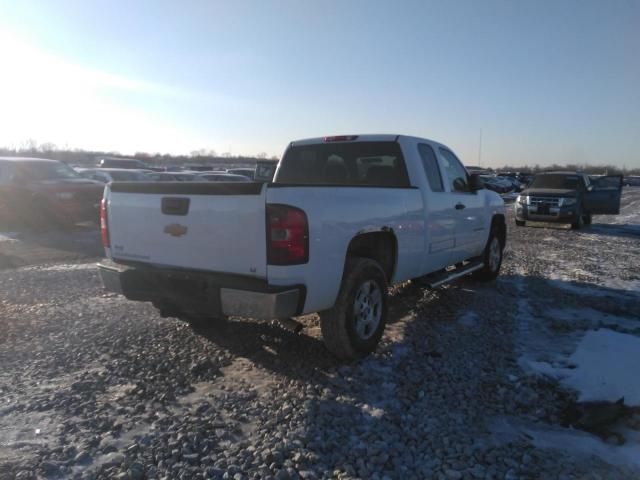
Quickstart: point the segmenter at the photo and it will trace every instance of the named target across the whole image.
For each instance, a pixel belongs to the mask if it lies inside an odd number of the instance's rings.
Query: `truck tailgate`
[[[179,183],[160,182],[156,183],[112,183],[106,193],[111,251],[114,260],[133,261],[156,265],[246,275],[266,279],[266,258],[265,197],[266,187],[258,183],[199,183],[183,182]]]

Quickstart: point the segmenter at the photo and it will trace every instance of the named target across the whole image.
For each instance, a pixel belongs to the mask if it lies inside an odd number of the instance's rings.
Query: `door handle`
[[[461,210],[467,207],[464,204],[460,203],[459,203],[455,205],[455,207],[457,210]]]

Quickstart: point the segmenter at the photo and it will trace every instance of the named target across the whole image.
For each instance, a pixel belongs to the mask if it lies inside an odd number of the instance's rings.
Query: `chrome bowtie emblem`
[[[171,224],[164,227],[164,233],[168,234],[175,237],[179,237],[184,235],[187,233],[188,229],[187,227],[179,224]]]

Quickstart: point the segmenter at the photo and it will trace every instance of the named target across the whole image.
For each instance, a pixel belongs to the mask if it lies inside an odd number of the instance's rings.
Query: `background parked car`
[[[214,168],[210,166],[206,165],[192,164],[187,164],[183,167],[185,171],[203,172],[207,172],[214,171]]]
[[[63,163],[55,160],[32,158],[0,157],[0,223],[28,226],[37,229],[47,229],[53,227],[69,227],[79,222],[98,219],[98,210],[103,191],[103,185],[97,182],[80,176],[75,170]]]
[[[173,172],[150,172],[145,174],[152,180],[157,181],[165,182],[180,181],[198,181],[198,174],[193,173],[189,172],[181,172],[175,171]]]
[[[157,169],[148,165],[141,161],[136,159],[107,158],[102,158],[98,164],[98,168],[108,168],[127,169],[150,170],[158,170],[162,171],[164,169]]]
[[[510,182],[513,187],[514,191],[520,191],[524,188],[522,183],[518,180],[517,175],[518,174],[512,173],[506,173],[502,172],[497,174],[499,178],[507,181]]]
[[[625,176],[623,181],[625,186],[640,186],[640,176],[627,176],[626,178]]]
[[[252,180],[242,175],[237,175],[225,173],[205,173],[198,176],[200,178],[208,181],[219,182],[250,182]]]
[[[257,182],[269,183],[273,181],[273,179],[277,165],[278,161],[268,160],[259,160],[257,163],[255,172],[253,180]]]
[[[483,181],[486,188],[495,192],[502,194],[507,193],[513,190],[513,187],[510,182],[507,182],[497,177],[489,175],[480,175],[480,177]]]
[[[232,169],[227,169],[227,173],[239,175],[242,175],[252,180],[254,179],[255,175],[255,168],[234,168]]]
[[[139,170],[115,168],[97,168],[95,169],[77,169],[77,173],[83,177],[105,183],[116,181],[136,181],[138,182],[151,181],[151,178],[143,171]]]

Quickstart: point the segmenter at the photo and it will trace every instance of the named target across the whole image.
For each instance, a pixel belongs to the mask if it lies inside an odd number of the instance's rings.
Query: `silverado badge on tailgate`
[[[168,234],[175,237],[179,237],[184,235],[187,233],[188,229],[187,227],[179,224],[171,224],[164,227],[164,233]]]

